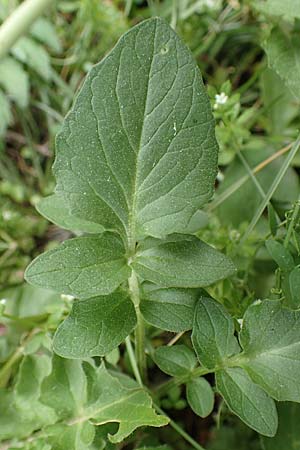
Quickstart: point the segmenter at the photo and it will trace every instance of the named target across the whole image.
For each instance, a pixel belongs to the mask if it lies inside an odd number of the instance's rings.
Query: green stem
[[[137,318],[137,325],[135,331],[135,349],[137,362],[142,381],[144,382],[146,379],[146,365],[145,342],[145,333],[144,320],[140,310],[139,284],[137,277],[134,271],[132,271],[132,274],[128,281],[129,285],[129,289],[131,296],[131,298],[134,304]]]
[[[23,346],[18,348],[17,349],[7,361],[1,369],[0,372],[0,388],[2,388],[6,387],[6,386],[11,374],[11,369],[14,364],[22,357],[23,353]]]
[[[187,433],[174,421],[159,407],[155,404],[154,405],[155,409],[161,414],[165,416],[169,419],[169,425],[191,445],[194,449],[199,450],[206,450],[198,443]]]
[[[5,21],[0,28],[0,58],[2,58],[11,48],[16,42],[30,27],[34,22],[43,12],[47,10],[49,5],[54,2],[51,0],[25,0]]]
[[[132,346],[130,338],[130,336],[127,336],[125,343],[127,351],[131,365],[134,375],[137,381],[142,388],[143,386],[142,380],[141,378],[138,367],[134,352]]]

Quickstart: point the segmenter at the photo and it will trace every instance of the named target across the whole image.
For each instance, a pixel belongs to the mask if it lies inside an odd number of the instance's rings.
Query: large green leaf
[[[201,364],[210,369],[213,369],[219,366],[226,364],[226,360],[241,351],[234,333],[234,324],[233,320],[222,305],[210,298],[203,297],[198,302],[196,306],[192,336],[192,342],[198,357]]]
[[[270,438],[262,437],[263,447],[264,450],[300,450],[300,429],[299,425],[300,419],[300,405],[295,403],[287,403],[278,403],[277,408],[278,409],[279,423],[278,430],[275,437]]]
[[[282,307],[281,302],[276,300],[272,301],[266,300],[249,307],[245,314],[242,331],[240,337],[241,344],[244,350],[243,354],[240,358],[239,364],[246,369],[253,380],[261,386],[274,398],[281,401],[291,401],[300,402],[300,386],[299,382],[300,362],[300,311],[291,311]]]
[[[163,240],[159,240],[154,238],[149,238],[141,242],[134,259],[132,265],[135,270],[142,278],[167,287],[191,287],[195,288],[209,285],[231,275],[235,272],[235,268],[231,260],[221,253],[203,242],[196,237],[188,235],[174,234]]]
[[[29,266],[26,271],[25,276],[27,281],[33,284],[57,291],[61,293],[74,295],[79,298],[87,298],[97,295],[105,295],[112,292],[124,281],[129,277],[130,270],[126,263],[124,247],[119,237],[112,233],[105,233],[98,236],[77,238],[66,241],[58,247],[43,254],[36,258]]]
[[[55,334],[54,343],[54,349],[56,353],[64,357],[71,358],[84,358],[90,356],[103,356],[107,354],[120,344],[134,328],[136,324],[136,317],[134,305],[128,296],[121,292],[116,292],[107,296],[96,297],[85,300],[74,301],[73,307],[70,315],[60,326]]]
[[[189,375],[195,367],[197,363],[197,361],[194,353],[191,349],[184,345],[177,345],[173,346],[162,346],[156,349],[154,353],[154,360],[161,370],[168,374],[172,376],[182,376]]]
[[[249,426],[261,434],[267,436],[274,436],[276,432],[278,423],[277,413],[275,403],[259,386],[254,383],[243,369],[237,368],[231,368],[217,372],[216,377],[217,389],[223,397],[229,408],[245,422]]]
[[[92,69],[85,81],[72,110],[65,119],[62,130],[57,139],[57,151],[54,169],[57,181],[56,191],[63,196],[69,207],[71,214],[83,219],[103,225],[107,229],[115,229],[128,236],[130,247],[139,238],[146,235],[161,237],[174,232],[182,232],[189,224],[193,216],[212,196],[217,165],[217,146],[214,133],[214,122],[199,70],[190,52],[167,23],[158,17],[140,24],[125,34],[107,57]]]
[[[300,74],[298,69],[300,62],[300,38],[298,33],[291,36],[287,35],[278,27],[275,27],[272,31],[264,46],[268,59],[268,63],[271,68],[274,69],[279,76],[298,99],[300,98]]]
[[[113,376],[101,365],[98,369],[88,363],[83,364],[77,360],[70,360],[54,357],[53,371],[43,384],[43,390],[42,401],[47,405],[55,409],[60,418],[72,426],[82,423],[88,422],[99,425],[114,422],[119,424],[118,431],[109,437],[112,442],[117,443],[122,441],[140,426],[150,426],[159,427],[169,423],[166,417],[157,415],[153,409],[150,396],[142,389],[136,386],[132,381]]]

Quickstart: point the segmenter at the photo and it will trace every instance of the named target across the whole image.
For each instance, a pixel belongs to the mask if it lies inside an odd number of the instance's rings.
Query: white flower
[[[227,102],[228,98],[228,96],[223,92],[220,93],[222,94],[216,94],[215,97],[215,108],[216,106],[217,105],[223,105]]]

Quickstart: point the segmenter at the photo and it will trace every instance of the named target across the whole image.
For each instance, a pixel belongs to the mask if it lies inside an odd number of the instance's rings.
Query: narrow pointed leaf
[[[213,409],[214,401],[214,394],[212,389],[210,385],[206,379],[202,377],[198,377],[200,378],[195,378],[188,382],[186,386],[187,401],[194,412],[199,416],[203,418],[211,414]]]
[[[57,139],[57,154],[54,169],[57,180],[57,190],[68,203],[71,213],[86,220],[98,223],[109,229],[116,229],[134,239],[140,236],[151,235],[159,237],[185,229],[193,216],[212,196],[217,165],[217,146],[214,133],[214,123],[209,103],[197,65],[190,52],[168,24],[159,17],[143,22],[126,33],[107,57],[92,69],[85,81],[72,110],[65,120],[62,130]]]
[[[187,287],[194,288],[206,286],[229,276],[235,272],[235,268],[231,260],[221,253],[203,242],[196,237],[188,235],[175,234],[167,237],[165,240],[159,240],[152,238],[147,239],[141,243],[140,247],[132,264],[133,267],[142,278],[167,287]]]
[[[107,296],[95,297],[90,299],[74,301],[72,310],[70,315],[60,326],[55,334],[54,343],[54,351],[61,356],[68,358],[85,358],[91,356],[104,356],[121,344],[134,328],[136,324],[136,317],[134,305],[128,296],[121,292],[116,292]]]
[[[274,400],[269,397],[258,385],[254,384],[248,375],[243,369],[237,368],[231,368],[217,372],[216,377],[217,388],[224,399],[230,410],[249,426],[259,433],[266,436],[274,436],[277,430],[278,421],[276,408]]]
[[[300,402],[300,386],[299,382],[300,362],[300,311],[292,311],[283,307],[280,301],[274,300],[266,300],[260,303],[256,304],[249,307],[245,314],[242,331],[240,337],[241,344],[244,350],[239,363],[243,367],[245,368],[253,380],[261,386],[275,399],[281,401],[291,401]]]
[[[239,353],[240,348],[234,333],[234,321],[221,304],[210,298],[203,297],[198,302],[196,306],[195,311],[192,339],[193,346],[202,365],[210,369],[213,369],[218,366],[223,366],[228,358]]]
[[[26,271],[25,276],[27,281],[32,284],[54,290],[65,294],[69,294],[79,298],[87,298],[97,295],[105,295],[114,291],[121,283],[127,279],[130,274],[130,270],[126,263],[125,250],[121,240],[117,236],[111,233],[106,233],[96,237],[82,237],[73,239],[66,241],[58,247],[39,256],[30,264]]]

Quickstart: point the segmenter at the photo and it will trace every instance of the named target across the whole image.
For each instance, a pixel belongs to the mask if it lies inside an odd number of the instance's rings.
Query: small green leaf
[[[266,300],[249,307],[245,314],[242,330],[240,337],[240,341],[244,351],[240,358],[239,363],[249,374],[253,380],[258,384],[275,399],[281,401],[293,401],[300,402],[300,386],[299,382],[300,362],[300,311],[291,311],[283,307],[280,301],[274,300]]]
[[[0,83],[4,88],[7,93],[21,108],[25,108],[28,104],[29,84],[28,78],[27,74],[20,63],[19,63],[14,59],[10,57],[6,57],[0,60]]]
[[[290,36],[284,33],[279,27],[274,27],[269,37],[265,43],[264,48],[267,54],[269,66],[276,71],[276,72],[294,95],[299,99],[300,97],[300,76],[299,71],[295,69],[298,65],[300,57],[300,38],[298,34]]]
[[[184,345],[176,345],[172,346],[162,346],[156,349],[154,353],[154,360],[155,362],[161,370],[169,375],[178,377],[183,376],[190,374],[197,364],[197,360],[194,353],[191,349]]]
[[[299,308],[300,304],[300,267],[296,267],[290,272],[289,277],[289,283],[291,299],[291,306],[296,309]]]
[[[66,294],[69,294],[79,298],[88,298],[97,295],[105,295],[112,292],[124,281],[130,276],[130,270],[126,263],[125,250],[121,240],[114,233],[105,233],[96,237],[90,237],[90,236],[77,238],[66,241],[58,247],[39,256],[30,264],[25,273],[25,278],[29,283]]]
[[[191,287],[195,288],[200,287],[207,286],[231,275],[235,272],[235,268],[231,260],[224,255],[200,240],[197,237],[188,235],[175,234],[167,237],[164,241],[153,238],[149,238],[142,242],[133,261],[132,266],[142,278],[166,287]]]
[[[33,24],[30,29],[30,34],[41,42],[45,44],[52,50],[58,54],[61,50],[61,45],[54,25],[48,20],[43,17],[39,17]]]
[[[94,233],[98,234],[103,232],[104,228],[100,225],[96,223],[85,220],[74,216],[69,212],[68,207],[65,203],[63,197],[56,194],[43,198],[36,207],[39,213],[60,227],[69,230],[76,232],[84,232],[93,234]]]
[[[43,47],[33,40],[25,36],[19,38],[16,44],[12,48],[12,54],[20,61],[26,64],[42,77],[46,81],[50,80],[51,76],[51,69],[50,58],[47,52]]]
[[[110,352],[125,340],[125,339],[136,326],[136,317],[134,305],[130,299],[125,293],[120,292],[116,292],[107,296],[96,297],[85,300],[80,300],[74,301],[71,313],[67,319],[62,323],[56,332],[54,340],[54,351],[61,356],[68,358],[85,358],[91,356],[104,356]]]
[[[271,256],[280,268],[280,269],[284,271],[288,271],[293,269],[295,265],[293,257],[290,253],[280,242],[273,240],[268,240],[265,244],[267,248],[267,249]]]
[[[159,237],[175,232],[182,232],[189,224],[192,216],[212,197],[217,169],[217,155],[218,151],[214,130],[214,122],[208,98],[196,63],[191,53],[169,25],[160,18],[153,18],[138,25],[125,34],[105,59],[94,67],[87,77],[77,97],[73,108],[66,118],[57,139],[56,159],[54,169],[57,182],[56,192],[63,196],[72,214],[83,219],[103,225],[106,229],[117,230],[131,240],[137,240],[148,235]]]
[[[10,106],[10,102],[0,88],[0,136],[3,136],[9,124],[10,124],[12,120],[12,116]]]
[[[278,430],[275,437],[271,438],[262,437],[262,441],[264,450],[300,450],[300,429],[299,425],[300,419],[300,405],[295,403],[284,403],[280,402],[277,405],[279,420],[279,425]]]
[[[195,305],[201,295],[205,295],[205,291],[201,289],[161,288],[154,284],[150,283],[144,283],[142,287],[142,298],[140,307],[144,318],[150,324],[158,328],[169,331],[176,332],[186,331],[192,328],[193,322]]]
[[[248,375],[243,369],[237,368],[231,368],[217,372],[216,377],[217,388],[224,399],[230,410],[249,426],[259,433],[263,435],[271,437],[275,435],[277,429],[278,423],[277,413],[275,403],[258,385],[254,384]]]
[[[187,400],[190,406],[195,413],[196,414],[203,418],[211,414],[214,404],[214,394],[212,389],[210,385],[206,379],[202,377],[198,377],[200,378],[195,378],[188,382],[186,386]]]
[[[213,369],[218,366],[222,366],[225,360],[234,355],[240,352],[240,348],[234,333],[234,324],[233,320],[222,305],[210,298],[203,297],[198,301],[195,311],[194,322],[192,336],[192,342],[200,363],[209,369]]]

